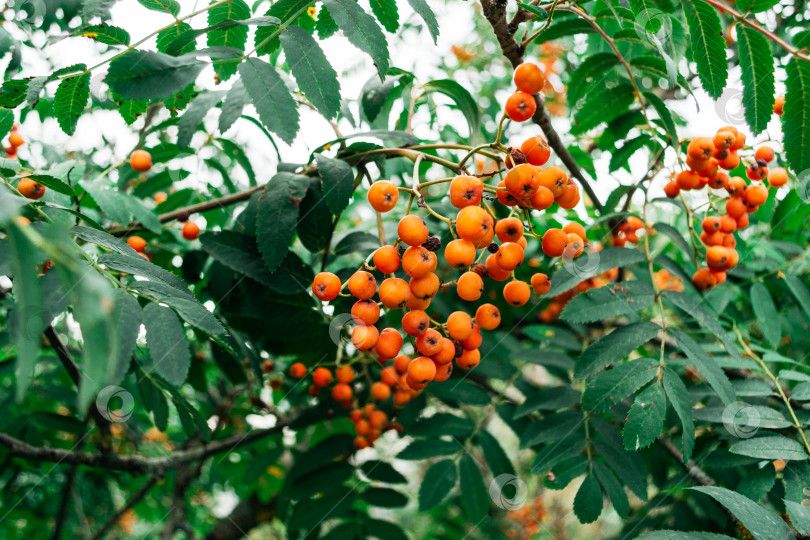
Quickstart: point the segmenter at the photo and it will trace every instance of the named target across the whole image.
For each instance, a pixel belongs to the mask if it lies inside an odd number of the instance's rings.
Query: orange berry
[[[483,183],[480,178],[471,176],[457,176],[451,181],[449,191],[450,201],[453,206],[460,209],[469,206],[479,205],[483,192]]]
[[[183,224],[182,231],[182,235],[187,241],[192,241],[198,238],[200,233],[200,229],[198,225],[191,221],[187,221]]]
[[[376,281],[374,277],[371,273],[364,271],[357,271],[348,279],[348,288],[350,293],[357,298],[363,300],[372,298],[376,292]]]
[[[497,262],[496,255],[492,254],[486,258],[485,264],[487,271],[488,276],[497,281],[503,281],[507,279],[511,274],[511,272],[500,267]]]
[[[456,231],[461,238],[469,241],[475,243],[479,241],[494,229],[494,223],[492,218],[485,210],[478,206],[469,206],[460,210],[456,218]]]
[[[726,212],[729,215],[736,218],[739,218],[744,215],[747,211],[746,205],[742,197],[737,196],[733,196],[728,199],[725,206]]]
[[[676,177],[676,182],[678,186],[681,190],[689,190],[697,188],[700,184],[700,178],[697,173],[691,170],[684,170],[679,173]]]
[[[457,293],[460,298],[467,301],[474,301],[479,299],[483,291],[484,286],[483,281],[480,275],[472,271],[468,271],[460,276],[457,282]]]
[[[700,178],[701,186],[705,184],[703,183],[708,181],[704,179],[707,179],[713,178],[718,172],[719,162],[714,158],[710,158],[706,167],[697,172]]]
[[[468,370],[476,367],[480,362],[480,352],[477,348],[470,350],[464,350],[461,356],[456,359],[457,366],[464,370]]]
[[[394,208],[398,200],[398,190],[392,182],[385,180],[381,180],[372,184],[368,192],[367,197],[370,205],[377,211],[383,213],[390,211]]]
[[[336,368],[335,373],[336,380],[340,383],[348,384],[353,381],[356,375],[355,371],[352,367],[348,365],[344,365]]]
[[[412,293],[410,300],[406,303],[406,307],[411,310],[426,310],[430,306],[431,300],[430,298],[424,299],[417,299]]]
[[[381,272],[385,274],[390,274],[395,272],[400,266],[400,257],[397,248],[391,245],[387,245],[379,248],[374,254],[373,258],[374,266]]]
[[[564,256],[570,259],[578,257],[584,252],[584,241],[578,234],[570,233],[567,236],[567,243],[564,252]],[[632,233],[628,233],[628,238]]]
[[[381,376],[381,381],[388,386],[393,386],[397,384],[398,380],[398,374],[394,366],[388,366],[382,369]]]
[[[23,145],[25,141],[24,138],[20,135],[18,131],[14,130],[9,134],[9,143],[12,147],[16,148]]]
[[[709,180],[708,185],[714,189],[721,189],[726,187],[730,179],[728,175],[723,171],[718,172]]]
[[[386,413],[382,411],[378,410],[373,410],[369,415],[368,421],[371,427],[378,430],[384,427],[388,419]],[[390,390],[387,386],[385,389],[390,395]]]
[[[498,327],[501,321],[501,316],[497,307],[489,303],[481,304],[476,311],[475,317],[475,321],[479,327],[485,330],[492,330]]]
[[[562,255],[565,250],[568,240],[568,235],[563,230],[555,228],[547,230],[542,239],[542,249],[545,254],[551,257],[558,257]]]
[[[537,295],[543,295],[547,293],[550,289],[551,285],[549,277],[544,273],[536,273],[530,278],[531,285]]]
[[[146,245],[146,241],[142,237],[136,236],[132,236],[127,239],[127,244],[133,249],[137,252],[141,253],[144,252]]]
[[[731,145],[731,150],[738,150],[742,149],[745,145],[746,135],[739,130],[736,135],[735,142]]]
[[[544,186],[539,186],[531,199],[531,207],[536,210],[544,210],[550,207],[555,201],[552,191]]]
[[[541,69],[535,64],[524,62],[516,67],[514,73],[514,82],[519,91],[531,94],[535,94],[539,92],[543,89],[545,82],[545,78]]]
[[[551,166],[539,170],[538,179],[539,177],[539,185],[545,187],[551,191],[555,199],[562,195],[568,183],[568,177],[564,170],[559,167]]]
[[[145,172],[150,170],[152,166],[152,158],[149,152],[140,149],[132,152],[130,156],[130,165],[132,169],[138,172]]]
[[[403,217],[398,224],[397,231],[399,237],[402,241],[410,246],[421,246],[427,239],[429,235],[429,231],[427,226],[421,217],[411,214]]]
[[[437,266],[437,259],[434,253],[421,246],[412,246],[407,249],[403,255],[401,260],[402,268],[406,274],[412,277],[422,277],[436,270]]]
[[[784,185],[788,182],[788,177],[787,173],[785,169],[780,167],[769,170],[768,177],[768,181],[771,186],[776,187],[780,187]]]
[[[492,242],[494,238],[494,227],[490,227],[485,233],[483,237],[476,242],[474,242],[476,249],[482,249],[488,247]]]
[[[455,343],[451,340],[447,338],[440,339],[441,345],[439,352],[431,356],[432,360],[439,365],[443,365],[451,362],[455,358],[456,348]]]
[[[334,386],[332,390],[332,396],[334,400],[342,402],[346,401],[351,400],[353,394],[352,389],[348,384],[340,383]]]
[[[716,216],[709,216],[704,219],[701,224],[703,229],[706,233],[713,233],[721,230],[721,218]]]
[[[358,450],[362,450],[370,447],[370,445],[368,441],[365,437],[359,436],[355,437],[355,438],[353,443],[355,448]]]
[[[332,382],[332,374],[330,370],[323,367],[319,367],[314,370],[312,376],[314,384],[320,387],[326,386]]]
[[[720,218],[720,230],[725,233],[731,233],[735,231],[737,227],[736,226],[736,219],[727,215],[725,215]]]
[[[725,150],[730,149],[734,142],[736,138],[736,134],[726,130],[718,131],[713,141],[716,150]]]
[[[707,160],[712,157],[716,150],[714,144],[710,139],[703,137],[699,137],[691,140],[687,148],[687,152],[688,156],[696,160]]]
[[[351,338],[353,344],[358,350],[363,351],[368,350],[376,346],[379,339],[379,332],[375,326],[367,326],[361,325],[353,328]]]
[[[46,192],[46,187],[39,183],[29,178],[23,178],[19,180],[17,187],[18,191],[25,197],[33,200],[37,200],[43,197]]]
[[[366,325],[373,325],[380,319],[380,309],[377,303],[369,298],[364,300],[359,300],[352,306],[351,311],[352,319],[355,324]]]
[[[535,166],[542,166],[547,162],[550,156],[550,147],[543,137],[539,136],[535,136],[525,140],[522,144],[520,148],[525,157],[527,162]]]
[[[784,96],[777,96],[773,105],[773,109],[774,113],[780,116],[783,114],[783,109],[785,100]]]
[[[394,360],[394,367],[396,372],[401,375],[407,373],[407,367],[410,361],[411,361],[411,357],[406,355],[398,355]]]
[[[474,327],[473,334],[466,339],[460,342],[464,350],[470,350],[477,349],[481,345],[482,341],[482,336],[479,325],[475,324]]]
[[[507,271],[512,271],[524,261],[524,251],[522,247],[516,243],[512,242],[506,242],[500,246],[496,255],[496,263],[503,269]]]
[[[462,239],[457,239],[448,243],[445,248],[444,253],[445,259],[450,266],[459,269],[469,267],[475,261],[476,253],[475,245],[470,241]]]
[[[395,406],[400,407],[408,403],[412,399],[409,391],[403,390],[398,390],[394,393],[393,400]]]
[[[422,299],[427,299],[431,298],[437,294],[440,287],[441,283],[438,277],[435,273],[428,273],[427,275],[417,278],[415,277],[410,279],[409,287],[411,294],[417,298]]]
[[[515,306],[521,306],[527,303],[531,294],[530,286],[526,283],[521,281],[511,281],[503,288],[503,295],[505,300],[509,303]]]
[[[523,222],[519,219],[515,217],[508,217],[497,221],[495,225],[495,232],[498,238],[502,242],[514,242],[523,237]]]
[[[525,163],[516,166],[507,173],[504,180],[507,188],[512,195],[519,200],[530,199],[539,186],[539,178],[537,174],[537,169],[532,165]]]
[[[726,170],[731,170],[736,168],[740,163],[740,157],[736,151],[729,151],[726,157],[722,158],[723,159],[718,158],[718,163],[720,167]]]
[[[354,423],[356,423],[363,419],[363,411],[359,409],[353,409],[349,414],[349,419]]]
[[[563,231],[570,234],[571,233],[576,234],[584,241],[586,238],[586,230],[582,224],[576,222],[572,222],[567,224],[563,227]]]
[[[496,186],[503,189],[497,189],[497,195],[499,202],[507,206],[515,206],[519,203],[518,199],[513,196],[508,190],[504,181],[502,181]]]
[[[536,103],[533,95],[519,91],[511,95],[508,99],[505,106],[505,112],[510,119],[516,122],[523,122],[531,118],[534,114],[536,110]]]
[[[768,174],[768,170],[767,166],[761,165],[755,161],[749,164],[746,168],[746,174],[749,179],[757,181],[763,180]]]
[[[434,377],[433,382],[443,382],[449,379],[452,373],[453,367],[452,361],[448,363],[437,365],[437,371]]]
[[[726,188],[727,193],[732,196],[741,196],[743,193],[747,185],[744,179],[735,176],[730,179]]]
[[[337,297],[341,289],[341,282],[337,275],[329,272],[321,272],[316,275],[313,281],[312,290],[316,297],[323,301],[329,301]]]
[[[559,197],[555,198],[555,202],[563,209],[573,209],[579,203],[580,199],[579,189],[577,184],[573,180],[569,178],[563,192]]]
[[[679,184],[675,181],[670,181],[665,185],[664,189],[665,195],[669,198],[674,198],[678,196],[680,192]]]
[[[362,436],[368,434],[370,430],[370,425],[367,420],[362,419],[355,423],[355,431],[358,435]]]
[[[383,305],[390,309],[398,309],[404,307],[411,295],[411,291],[408,284],[405,280],[398,278],[387,278],[380,284],[379,291],[379,296]]]
[[[700,290],[704,291],[712,289],[717,283],[717,277],[707,268],[701,268],[695,272],[692,279],[694,286]]]
[[[742,229],[748,226],[749,224],[749,217],[747,213],[737,217],[737,229]]]
[[[432,359],[425,356],[421,356],[412,360],[408,365],[407,374],[409,379],[419,384],[426,384],[434,379],[436,372],[436,366]]]
[[[159,191],[153,195],[153,199],[156,204],[161,204],[167,200],[168,196],[165,192],[161,191]]]
[[[448,316],[446,323],[447,333],[454,339],[460,341],[469,338],[473,331],[473,320],[467,313],[460,311],[455,311]]]
[[[775,153],[773,149],[769,146],[762,146],[755,151],[755,160],[762,160],[768,163],[772,161],[775,157]]]
[[[379,335],[375,350],[380,357],[386,360],[394,358],[399,354],[403,344],[403,339],[401,334],[394,328],[385,328]]]
[[[418,310],[413,310],[404,315],[401,322],[402,328],[408,335],[415,337],[421,337],[430,327],[430,320],[428,316],[424,311]]]
[[[706,254],[706,262],[710,269],[721,270],[727,268],[729,250],[721,245],[716,245],[708,248]]]
[[[761,184],[747,186],[743,193],[743,199],[747,205],[757,207],[765,203],[768,197],[768,191],[767,187]]]
[[[422,354],[426,356],[431,356],[439,352],[441,348],[441,335],[436,329],[428,329],[424,334],[415,340],[416,349]]]
[[[289,370],[289,374],[291,378],[299,379],[303,378],[306,374],[307,370],[303,363],[299,362],[295,362],[290,366]]]

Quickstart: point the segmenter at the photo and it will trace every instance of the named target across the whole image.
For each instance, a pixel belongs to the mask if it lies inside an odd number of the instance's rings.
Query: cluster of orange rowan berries
[[[666,195],[671,198],[677,197],[682,190],[692,190],[707,187],[718,190],[723,189],[729,194],[725,204],[725,212],[718,216],[708,216],[703,221],[700,239],[706,249],[705,257],[706,267],[699,268],[693,276],[693,283],[699,290],[708,290],[726,281],[726,272],[738,264],[739,256],[735,249],[736,241],[733,233],[748,226],[750,213],[756,212],[759,207],[767,201],[769,193],[768,186],[761,182],[767,178],[769,185],[777,188],[786,184],[788,180],[787,172],[781,167],[769,170],[768,165],[775,157],[774,150],[768,146],[761,146],[755,152],[753,158],[745,167],[745,173],[751,183],[738,176],[731,177],[721,169],[730,170],[736,169],[742,163],[738,152],[745,147],[745,134],[730,125],[719,129],[713,138],[699,137],[691,140],[687,147],[687,170],[682,171],[664,187]]]
[[[25,143],[24,139],[20,134],[18,130],[18,125],[14,124],[9,134],[9,146],[4,148],[5,153],[7,158],[16,158],[18,149],[21,146]]]
[[[542,70],[537,65],[527,62],[517,66],[514,73],[514,81],[517,88],[517,91],[509,97],[506,103],[505,111],[511,120],[518,122],[522,122],[531,118],[534,114],[536,110],[536,104],[534,95],[542,90],[545,84],[545,77]]]
[[[622,221],[613,232],[612,239],[612,245],[615,247],[624,247],[627,242],[636,243],[639,241],[638,231],[646,228],[644,222],[639,218],[635,216],[628,216],[626,220]]]

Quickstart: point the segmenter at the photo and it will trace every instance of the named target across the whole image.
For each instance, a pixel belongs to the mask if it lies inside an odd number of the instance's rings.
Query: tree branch
[[[532,120],[541,127],[551,147],[571,173],[579,182],[591,200],[594,207],[601,212],[602,205],[589,183],[585,178],[580,168],[568,150],[552,125],[551,119],[546,109],[542,95],[538,93],[534,95],[537,107]],[[480,0],[484,15],[492,27],[503,54],[514,68],[524,61],[524,48],[515,40],[514,33],[517,28],[511,30],[511,26],[506,20],[507,0]]]
[[[107,531],[115,525],[122,516],[144,498],[161,477],[162,476],[153,476],[128,500],[126,504],[99,529],[90,540],[100,540],[105,537]]]
[[[0,433],[0,444],[8,448],[11,456],[18,457],[34,461],[84,465],[128,472],[133,475],[152,474],[161,474],[193,461],[205,459],[214,455],[232,450],[279,433],[293,422],[294,418],[280,420],[275,427],[251,431],[245,434],[239,434],[190,449],[178,451],[168,456],[148,458],[137,455],[126,455],[91,453],[54,448],[36,447],[4,433]]]

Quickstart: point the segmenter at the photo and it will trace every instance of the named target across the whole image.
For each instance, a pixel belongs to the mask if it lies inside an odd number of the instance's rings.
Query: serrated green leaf
[[[541,44],[547,42],[556,40],[563,37],[581,34],[586,34],[597,33],[588,21],[574,17],[566,19],[558,19],[546,30],[539,35],[532,43]]]
[[[260,196],[256,222],[257,240],[258,248],[267,267],[271,272],[275,271],[281,264],[286,256],[293,238],[299,214],[299,206],[305,195],[309,179],[295,174],[282,172],[275,175],[268,183],[267,190]]]
[[[460,492],[464,494],[460,502],[469,521],[474,524],[478,524],[487,516],[490,503],[490,498],[480,470],[478,466],[469,453],[464,452],[459,463]]]
[[[775,469],[769,464],[751,473],[746,474],[737,486],[735,491],[755,501],[759,500],[767,494],[774,486],[776,479]]]
[[[179,385],[185,381],[190,364],[190,354],[183,327],[176,315],[171,309],[150,302],[142,309],[142,316],[147,335],[147,344],[152,360],[152,364],[148,369],[159,374],[172,384]]]
[[[571,133],[576,134],[582,134],[604,122],[609,122],[625,113],[634,101],[632,85],[628,84],[621,84],[615,87],[589,93],[584,103],[575,113]]]
[[[589,89],[605,79],[611,72],[612,68],[619,64],[618,58],[612,53],[599,53],[588,57],[579,64],[575,70],[571,73],[568,86],[568,99],[571,104],[576,105],[583,96],[585,96]]]
[[[63,181],[50,175],[44,174],[33,174],[26,177],[37,182],[59,193],[73,197],[75,196],[74,190]]]
[[[514,467],[498,441],[488,430],[482,429],[476,435],[475,439],[481,447],[482,451],[492,473],[495,477],[506,474],[514,476],[516,474]]]
[[[386,462],[378,460],[371,460],[364,462],[361,466],[361,470],[369,479],[381,482],[394,484],[401,483],[406,483],[407,479],[392,466]]]
[[[146,260],[139,256],[124,255],[119,253],[111,253],[103,256],[98,259],[99,264],[105,265],[112,269],[131,274],[157,280],[167,284],[175,288],[186,295],[191,296],[188,286],[182,278]]]
[[[594,474],[588,474],[580,486],[574,499],[573,508],[575,514],[581,523],[585,524],[594,522],[600,516],[603,506],[603,500],[601,488],[598,480]]]
[[[435,44],[437,44],[437,40],[439,35],[439,26],[433,11],[425,0],[408,0],[408,3],[411,7],[423,20]]]
[[[115,294],[116,307],[113,314],[114,324],[118,331],[117,362],[111,362],[108,368],[108,376],[105,380],[110,384],[119,384],[127,372],[140,330],[141,322],[141,310],[140,306],[133,296],[122,289],[116,289]]]
[[[318,172],[322,180],[322,186],[323,196],[332,214],[339,215],[348,206],[353,192],[354,174],[352,168],[345,161],[326,157],[322,154],[316,154],[316,164],[318,168]]]
[[[727,377],[714,359],[698,344],[687,334],[678,329],[671,328],[667,330],[676,340],[681,349],[707,381],[712,388],[726,405],[730,404],[736,401],[736,395]]]
[[[421,87],[428,92],[439,92],[451,98],[467,120],[470,130],[470,136],[478,132],[480,125],[480,112],[477,103],[468,90],[452,79],[433,80]]]
[[[90,73],[83,74],[74,76],[63,79],[57,89],[54,99],[53,110],[59,124],[63,131],[68,135],[72,135],[75,131],[78,120],[87,104],[89,99],[89,91]]]
[[[144,99],[151,99],[155,100],[167,98],[183,90],[195,81],[205,64],[192,57],[175,57],[160,53],[148,51],[132,51],[111,61],[105,81],[113,92],[127,99],[139,100]]]
[[[757,437],[741,440],[732,444],[728,450],[733,453],[761,459],[774,460],[778,459],[787,460],[807,460],[808,456],[801,444],[796,440],[780,435],[768,435],[770,436]]]
[[[333,217],[324,200],[319,183],[312,183],[309,188],[300,208],[300,215],[296,229],[298,236],[305,248],[314,253],[321,251],[325,247],[331,233]]]
[[[180,10],[180,4],[175,0],[137,0],[140,4],[150,10],[162,12],[177,16]]]
[[[251,101],[244,86],[241,79],[236,81],[226,95],[222,104],[218,127],[221,134],[225,133],[241,115],[244,107]]]
[[[420,511],[424,511],[436,506],[444,500],[456,484],[458,472],[455,463],[451,460],[447,459],[438,462],[432,465],[426,472],[419,489],[418,501]]]
[[[160,301],[168,305],[189,324],[203,331],[212,336],[220,336],[225,333],[225,329],[216,317],[195,299],[175,295],[161,298]]]
[[[462,449],[456,442],[443,440],[441,439],[433,438],[431,439],[420,439],[412,441],[409,445],[397,454],[397,459],[408,460],[421,460],[435,457],[452,455]]]
[[[400,492],[390,488],[376,487],[371,487],[362,492],[363,499],[371,505],[384,508],[397,508],[405,506],[408,502],[408,498]]]
[[[239,52],[244,52],[248,34],[248,26],[237,24],[223,29],[209,31],[207,37],[207,43],[210,48],[220,46],[236,48]],[[231,0],[208,11],[208,23],[210,27],[227,21],[244,20],[249,18],[251,14],[250,7],[242,0]],[[228,62],[217,62],[214,66],[215,72],[222,81],[226,80],[236,73],[240,59]]]
[[[739,63],[742,71],[743,93],[742,99],[745,111],[745,118],[755,136],[766,129],[768,122],[772,118],[775,89],[774,72],[774,60],[768,40],[759,32],[744,26],[740,26],[737,36],[739,55]]]
[[[722,341],[728,354],[735,357],[739,356],[739,351],[736,345],[729,335],[718,321],[716,317],[711,314],[699,303],[693,298],[683,293],[669,290],[662,293],[663,297],[667,299],[684,312],[705,326],[716,336]]]
[[[589,377],[609,364],[615,363],[625,358],[634,350],[654,338],[662,328],[658,325],[648,321],[644,321],[631,324],[618,328],[588,347],[580,356],[576,363],[574,373],[575,378],[580,379]]]
[[[414,425],[409,428],[409,432],[415,437],[437,437],[445,435],[464,437],[470,434],[475,427],[474,423],[467,418],[447,413],[437,413],[430,417],[419,419]]]
[[[225,96],[225,92],[221,91],[214,91],[199,94],[191,103],[187,110],[180,118],[178,124],[178,131],[177,146],[182,149],[188,147],[194,134],[210,109],[216,106]]]
[[[91,39],[98,42],[109,45],[119,45],[128,46],[130,42],[130,34],[125,30],[115,26],[103,24],[85,27],[78,31],[75,35]]]
[[[323,4],[328,9],[330,14],[352,44],[361,50],[369,54],[374,62],[381,80],[385,77],[389,67],[389,59],[388,44],[385,36],[373,17],[369,15],[353,0],[324,0]]]
[[[627,140],[612,154],[609,165],[609,172],[614,172],[622,168],[629,171],[629,162],[631,157],[640,149],[651,145],[652,139],[649,135],[643,134],[631,139]]]
[[[529,393],[526,400],[515,409],[514,418],[517,419],[539,410],[557,410],[570,407],[580,402],[580,393],[577,391],[567,386],[560,386],[546,388],[533,393]]]
[[[374,121],[382,110],[391,92],[400,80],[401,76],[387,76],[384,82],[377,77],[372,77],[366,82],[361,91],[360,103],[362,112],[370,122]]]
[[[27,92],[29,85],[29,80],[11,79],[3,82],[0,88],[0,107],[7,108],[14,108],[21,104],[26,98]]]
[[[240,64],[238,69],[246,89],[258,113],[263,125],[271,131],[277,134],[286,142],[291,143],[295,137],[299,127],[299,117],[295,101],[278,73],[271,65],[256,58],[251,58]]]
[[[682,454],[684,463],[688,463],[693,451],[695,439],[694,429],[694,422],[692,412],[692,401],[688,391],[683,382],[677,374],[669,368],[665,368],[663,379],[663,384],[667,397],[672,404],[675,411],[681,421],[683,433],[682,436]]]
[[[781,327],[777,309],[767,287],[762,282],[756,282],[751,288],[751,305],[757,318],[757,322],[765,337],[774,349],[778,349],[781,341]]]
[[[650,358],[640,358],[617,366],[610,370],[600,373],[586,388],[582,399],[583,407],[588,410],[599,412],[608,410],[614,405],[621,402],[655,377],[657,369],[659,365],[658,361]]]
[[[697,63],[697,73],[703,87],[712,98],[717,99],[722,95],[728,78],[728,64],[726,60],[726,54],[723,30],[719,16],[713,7],[702,0],[689,0],[683,5],[689,7],[686,18],[689,26],[692,59]]]
[[[338,114],[340,107],[340,87],[336,73],[318,44],[309,32],[297,26],[290,26],[280,36],[280,40],[289,68],[296,80],[300,89],[311,103],[327,118],[332,119]]]
[[[582,424],[583,416],[579,411],[573,410],[566,410],[561,412],[549,415],[542,419],[529,425],[526,429],[520,436],[520,448],[530,448],[548,442],[561,439],[569,435],[578,429]]]
[[[613,284],[583,292],[571,300],[565,307],[560,317],[562,320],[573,323],[586,323],[615,317],[632,315],[652,305],[654,298],[654,292],[651,286],[646,283],[638,281],[630,281],[619,284]]]
[[[399,16],[395,0],[370,0],[370,6],[374,14],[384,29],[390,33],[395,33],[399,27]]]
[[[627,415],[627,422],[623,430],[624,445],[627,450],[637,450],[647,447],[657,439],[662,429],[666,413],[666,396],[660,384],[655,382],[641,392],[637,396]]]
[[[810,534],[810,507],[793,501],[784,500],[785,506],[792,525],[800,533],[804,535]]]
[[[712,486],[696,487],[689,488],[708,495],[724,506],[738,518],[753,537],[759,540],[786,540],[794,538],[791,529],[777,513],[760,505],[744,496],[722,487]]]
[[[107,232],[79,225],[72,228],[71,233],[84,240],[124,255],[138,256],[136,252],[125,242]]]
[[[765,11],[777,5],[780,0],[740,0],[737,4],[738,9],[744,12],[758,13],[759,12]]]
[[[318,16],[316,22],[316,29],[319,39],[324,40],[335,34],[339,29],[336,23],[329,13],[325,6],[322,6],[318,12]]]
[[[793,56],[786,66],[787,77],[786,82],[787,89],[782,117],[782,127],[784,134],[784,147],[787,160],[793,170],[800,174],[810,168],[810,63]]]
[[[677,131],[676,125],[672,116],[672,112],[661,98],[652,92],[642,92],[649,104],[651,104],[656,111],[665,128],[670,144],[674,141],[679,141]]]
[[[595,462],[593,472],[610,500],[618,515],[624,520],[628,517],[630,510],[629,501],[622,485],[616,476],[610,468],[600,462]]]
[[[592,419],[591,424],[595,430],[603,438],[591,440],[597,452],[613,470],[625,485],[639,497],[643,500],[647,500],[647,470],[638,453],[626,451],[622,443],[622,436],[613,426],[597,419]]]
[[[272,5],[265,15],[278,18],[283,24],[287,25],[298,18],[307,11],[308,7],[313,3],[311,0],[279,0]],[[278,33],[280,29],[272,27],[261,27],[257,29],[255,36],[255,43],[257,54],[262,55],[270,54],[279,48],[279,44]]]
[[[644,30],[653,34],[657,33],[663,24],[661,20],[661,12],[659,8],[649,0],[629,0],[630,8],[638,23]]]

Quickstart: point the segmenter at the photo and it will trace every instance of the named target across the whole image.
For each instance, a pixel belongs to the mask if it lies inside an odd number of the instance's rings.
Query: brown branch
[[[108,520],[93,536],[90,540],[100,540],[105,537],[107,531],[115,525],[122,516],[144,498],[161,477],[162,476],[153,476],[127,501],[125,505]]]
[[[669,439],[660,438],[656,441],[665,449],[683,466],[687,473],[694,481],[703,486],[717,486],[716,481],[696,465],[693,460],[690,459],[687,463],[684,463],[682,453]]]
[[[193,448],[179,451],[167,456],[148,458],[138,455],[124,455],[92,453],[45,447],[36,447],[4,433],[0,433],[0,444],[8,448],[11,456],[41,462],[53,462],[63,464],[75,464],[128,472],[133,475],[152,474],[162,474],[193,461],[205,459],[214,455],[232,450],[279,433],[292,422],[294,418],[281,420],[272,428],[255,430],[244,434],[239,434]]]
[[[571,173],[579,182],[591,200],[594,207],[601,212],[602,205],[589,183],[585,178],[579,166],[564,144],[552,124],[550,116],[546,110],[543,97],[539,93],[534,96],[537,107],[532,120],[540,126],[547,139],[548,143]],[[525,50],[515,39],[514,33],[506,19],[507,0],[480,0],[484,15],[492,27],[502,51],[503,56],[509,61],[513,68],[523,62]]]

